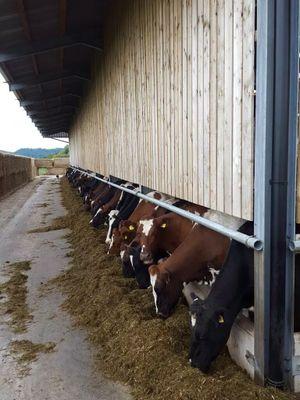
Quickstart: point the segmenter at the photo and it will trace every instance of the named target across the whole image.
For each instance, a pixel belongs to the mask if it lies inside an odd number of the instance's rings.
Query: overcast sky
[[[31,148],[49,148],[64,147],[65,144],[56,140],[43,138],[23,109],[20,106],[19,102],[14,95],[13,92],[9,92],[8,86],[0,73],[0,150],[13,152],[20,148],[28,147]]]

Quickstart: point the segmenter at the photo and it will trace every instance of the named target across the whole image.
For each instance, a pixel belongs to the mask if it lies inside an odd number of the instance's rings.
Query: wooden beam
[[[77,79],[86,81],[90,81],[90,77],[85,73],[78,71],[77,72],[73,71],[61,71],[63,72],[58,72],[50,74],[41,74],[37,77],[33,79],[29,79],[25,81],[21,82],[16,81],[12,83],[9,83],[9,91],[13,91],[25,89],[30,87],[52,82],[62,79]]]
[[[59,33],[61,36],[65,35],[66,31],[67,17],[67,0],[60,0],[59,3]],[[60,48],[60,62],[61,68],[63,71],[64,67],[64,48]],[[63,80],[60,80],[60,92],[62,95],[63,91]],[[61,102],[62,104],[62,99]]]
[[[75,35],[73,36],[68,36],[54,37],[47,40],[32,42],[27,45],[21,45],[15,46],[11,48],[0,52],[0,61],[1,63],[14,60],[28,56],[39,54],[62,48],[72,47],[80,45],[88,47],[101,51],[102,49],[99,44],[99,40],[98,40],[90,35]]]
[[[51,121],[66,119],[66,118],[70,119],[73,115],[72,113],[67,111],[68,110],[63,110],[60,112],[58,112],[55,114],[50,115],[46,116],[35,116],[31,119],[36,123],[40,123],[38,122],[44,123],[48,123]]]
[[[71,110],[75,110],[78,108],[75,106],[67,105],[63,105],[65,106],[53,107],[48,109],[38,110],[33,110],[27,111],[27,115],[31,117],[35,117],[33,116],[40,117],[45,117],[45,118],[50,115],[48,114],[53,112],[60,111]]]
[[[20,106],[23,107],[34,105],[41,104],[41,102],[44,102],[56,100],[67,98],[73,98],[77,103],[81,97],[80,95],[71,93],[67,93],[65,94],[64,94],[57,96],[48,97],[44,96],[37,100],[21,100],[20,102]]]

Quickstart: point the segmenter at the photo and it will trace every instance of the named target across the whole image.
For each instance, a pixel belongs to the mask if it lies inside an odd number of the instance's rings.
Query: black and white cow
[[[139,198],[131,193],[122,192],[121,196],[117,205],[116,208],[109,213],[108,224],[108,230],[105,242],[109,246],[108,253],[109,255],[109,250],[113,244],[112,241],[112,235],[115,229],[118,229],[119,223],[122,221],[127,219],[132,213],[137,206],[139,202]],[[137,187],[130,183],[126,183],[122,185],[120,185],[132,190],[137,191]]]
[[[191,327],[192,332],[190,350],[190,361],[192,366],[199,368],[202,372],[207,373],[213,360],[218,356],[228,340],[232,326],[237,315],[243,308],[249,308],[253,306],[254,302],[254,259],[253,250],[246,247],[236,241],[232,241],[227,259],[208,296],[204,301],[195,295],[193,302],[190,307]],[[253,223],[247,222],[238,230],[248,235],[253,235]]]

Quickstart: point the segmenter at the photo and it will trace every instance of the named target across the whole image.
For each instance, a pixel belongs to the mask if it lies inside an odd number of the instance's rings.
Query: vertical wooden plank
[[[167,153],[166,151],[167,164],[166,175],[167,179],[165,189],[165,193],[172,193],[171,178],[172,173],[171,152],[172,154],[171,143],[171,94],[170,90],[171,74],[171,68],[170,59],[171,59],[170,48],[170,0],[165,0],[164,3],[165,6],[164,11],[164,22],[165,30],[164,39],[164,43],[165,51],[164,49],[165,59],[165,114],[165,122],[166,132],[165,132],[167,140],[166,147]]]
[[[151,14],[153,19],[152,23],[150,20],[151,40],[151,63],[152,73],[151,75],[153,80],[152,83],[153,92],[152,95],[152,104],[151,102],[152,109],[152,113],[153,128],[151,132],[152,138],[152,147],[153,151],[152,166],[152,188],[157,188],[157,172],[158,160],[157,162],[158,154],[157,143],[158,125],[157,102],[158,104],[157,95],[157,72],[156,68],[157,64],[157,56],[156,47],[157,39],[156,41],[157,33],[157,0],[151,1]]]
[[[233,60],[232,51],[233,39],[232,35],[233,23],[233,0],[226,0],[225,3],[224,17],[225,25],[224,29],[225,53],[225,70],[224,93],[224,139],[223,143],[224,175],[224,211],[230,215],[232,212],[232,138],[232,106],[233,102],[232,98],[233,94],[232,89],[232,76],[233,72],[232,65],[232,58]]]
[[[187,140],[187,162],[186,166],[187,170],[186,175],[187,175],[187,179],[186,198],[191,201],[193,201],[193,144],[192,105],[192,26],[192,0],[187,0],[187,59],[187,69],[186,73],[187,77],[187,111],[186,109],[187,117],[187,130],[186,134]]]
[[[198,45],[198,61],[197,92],[197,116],[198,122],[197,131],[198,129],[197,151],[195,155],[197,157],[197,161],[195,161],[198,171],[198,176],[197,180],[198,184],[198,190],[197,203],[203,205],[204,201],[204,184],[206,177],[204,177],[204,166],[205,162],[204,145],[204,99],[204,84],[203,80],[204,70],[204,63],[203,40],[203,24],[204,0],[198,0],[198,12],[197,16],[198,22],[198,27],[197,38],[196,38]]]
[[[163,52],[162,39],[163,31],[162,8],[162,0],[157,1],[157,39],[156,43],[157,55],[157,91],[158,105],[157,103],[158,111],[158,128],[157,137],[158,163],[157,188],[160,190],[164,190],[165,184],[164,149],[164,144],[163,140],[164,136],[164,116],[163,109],[164,111],[163,102]]]
[[[188,148],[187,144],[188,126],[188,64],[188,11],[188,0],[183,0],[182,17],[182,94],[182,129],[181,138],[182,142],[181,146],[182,156],[182,192],[181,197],[187,199],[188,195],[187,191],[188,181]]]
[[[176,149],[175,140],[175,82],[174,78],[175,74],[175,68],[176,62],[175,58],[174,35],[174,12],[175,2],[170,0],[169,5],[169,18],[170,40],[169,38],[170,54],[169,60],[170,66],[170,80],[169,84],[170,90],[170,163],[171,167],[169,172],[170,174],[170,193],[175,195],[175,181],[176,177],[175,172],[175,147]]]
[[[175,94],[176,95],[174,112],[175,114],[175,195],[180,198],[183,198],[182,185],[182,133],[183,119],[182,110],[183,112],[182,103],[183,95],[182,86],[182,37],[183,33],[182,20],[182,0],[174,0],[174,46],[175,68],[175,78],[174,76]]]
[[[199,79],[201,72],[201,68],[198,64],[198,57],[202,47],[200,42],[198,44],[198,31],[201,30],[201,19],[200,17],[203,0],[196,1],[192,1],[191,36],[191,107],[190,112],[191,130],[190,134],[192,137],[192,165],[190,173],[191,181],[191,187],[190,198],[193,202],[197,203],[199,199],[198,194],[201,193],[202,179],[198,173],[198,164],[200,160],[198,141],[200,134],[199,125],[201,125],[201,120],[202,116],[198,114],[198,100],[199,92],[201,89],[199,85]]]
[[[218,52],[217,43],[217,0],[211,0],[210,5],[211,5],[210,22],[210,30],[211,34],[210,43],[210,62],[209,66],[210,74],[210,82],[209,86],[210,94],[210,99],[209,103],[210,113],[209,120],[210,118],[210,207],[213,209],[217,209],[217,50]]]
[[[210,71],[210,20],[211,16],[210,11],[210,2],[203,1],[203,6],[203,136],[204,134],[203,157],[204,162],[203,173],[204,178],[203,185],[203,205],[210,207],[211,168],[211,164],[210,139],[211,132],[210,121],[210,85],[211,80]]]
[[[224,39],[224,16],[225,0],[218,0],[217,4],[218,10],[218,17],[217,21],[218,25],[217,36],[218,45],[217,50],[217,110],[218,114],[217,119],[217,158],[218,162],[217,167],[217,210],[224,212],[224,111],[224,88],[225,72],[224,68],[225,62],[225,55],[224,48],[225,44]]]
[[[252,221],[253,215],[253,152],[254,130],[254,45],[254,29],[255,5],[252,0],[243,0],[243,95],[242,106],[243,110],[242,133],[242,203],[243,217]]]
[[[233,115],[233,148],[232,171],[232,183],[233,187],[232,194],[233,194],[232,201],[232,214],[240,218],[242,215],[242,203],[241,199],[242,191],[242,177],[241,175],[242,145],[241,135],[242,129],[242,62],[243,42],[241,39],[243,36],[243,22],[242,17],[243,7],[243,3],[238,1],[234,1],[234,13],[233,36]]]

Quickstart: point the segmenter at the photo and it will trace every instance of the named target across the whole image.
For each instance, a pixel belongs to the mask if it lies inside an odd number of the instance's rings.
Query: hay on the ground
[[[46,354],[51,353],[55,350],[56,345],[54,342],[40,343],[34,343],[29,340],[17,340],[11,342],[9,348],[11,354],[17,362],[19,366],[19,372],[21,376],[25,376],[29,374],[30,370],[30,364],[38,359],[38,354],[42,353]]]
[[[51,231],[64,229],[68,227],[66,222],[65,217],[57,217],[59,218],[55,218],[53,222],[51,222],[51,225],[45,227],[41,227],[35,228],[31,230],[27,231],[27,233],[40,233],[47,232]]]
[[[221,354],[215,362],[209,375],[202,374],[199,370],[191,368],[188,361],[188,353],[190,334],[187,309],[182,303],[178,306],[175,313],[165,321],[155,318],[152,295],[150,290],[139,290],[134,280],[122,278],[119,259],[107,255],[104,241],[106,230],[92,230],[88,224],[89,216],[83,209],[81,200],[65,179],[61,179],[61,185],[64,205],[68,211],[65,221],[71,232],[67,237],[73,248],[73,258],[71,268],[54,281],[67,296],[63,307],[73,315],[76,324],[87,329],[89,339],[94,345],[98,367],[108,376],[131,386],[134,397],[140,400],[201,400],[225,400],[268,399],[273,400],[290,399],[294,396],[272,389],[259,387],[237,366],[233,363],[226,350]]]
[[[14,333],[22,333],[27,331],[27,323],[32,320],[32,315],[30,314],[26,300],[27,294],[27,289],[26,284],[28,277],[23,272],[30,270],[30,261],[24,261],[11,264],[4,269],[8,272],[9,278],[6,282],[0,284],[0,294],[5,295],[6,301],[1,304],[1,309],[4,314],[8,314],[10,318],[8,323],[11,327]]]

